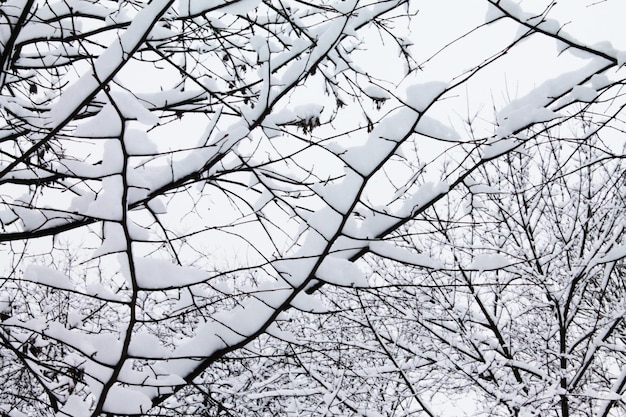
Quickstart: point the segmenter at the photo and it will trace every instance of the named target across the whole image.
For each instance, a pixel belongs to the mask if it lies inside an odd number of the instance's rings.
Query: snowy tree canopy
[[[450,416],[626,416],[625,234],[626,214],[624,95],[626,52],[621,2],[479,0],[440,2],[346,0],[309,2],[297,0],[172,1],[8,0],[0,2],[0,379],[0,416]]]

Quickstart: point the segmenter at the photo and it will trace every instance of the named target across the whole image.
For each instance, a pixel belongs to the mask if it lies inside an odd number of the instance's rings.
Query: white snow
[[[238,0],[216,1],[209,2],[201,0],[180,0],[179,2],[180,12],[182,16],[187,16],[195,14],[202,14],[209,10],[213,10],[236,15],[245,16],[256,8],[260,4],[260,0]]]
[[[303,221],[327,241],[333,238],[342,220],[341,215],[329,207],[324,207],[312,212],[306,209],[296,209],[296,211]]]
[[[11,210],[3,210],[1,211],[0,212],[0,221],[3,225],[7,225],[14,222],[20,218]]]
[[[151,141],[147,133],[144,131],[136,129],[126,129],[124,137],[124,143],[127,154],[132,155],[148,155],[156,153],[157,149],[156,145]]]
[[[526,95],[511,101],[508,105],[501,109],[497,115],[498,127],[496,131],[496,139],[505,138],[536,123],[545,122],[561,116],[558,113],[548,108],[555,98],[563,95],[572,89],[572,87],[581,84],[583,80],[595,73],[607,63],[602,59],[593,59],[583,67],[563,74],[547,81],[533,89]]]
[[[504,154],[510,151],[519,146],[521,142],[514,138],[509,139],[500,139],[492,142],[484,146],[482,150],[482,159],[486,160],[494,158]]]
[[[20,219],[23,225],[23,230],[35,230],[39,228],[46,223],[47,219],[42,210],[37,210],[31,209],[26,207],[14,206],[13,211]]]
[[[448,192],[449,188],[448,184],[444,182],[432,183],[434,182],[428,182],[421,185],[413,194],[408,196],[404,202],[402,207],[393,213],[394,215],[404,217],[409,216],[413,216],[416,210],[423,207],[439,196]]]
[[[149,397],[139,391],[116,384],[111,387],[108,393],[102,411],[113,414],[142,414],[146,412],[152,407],[152,403]]]
[[[70,395],[65,402],[63,406],[55,416],[58,417],[65,417],[70,416],[75,417],[90,416],[90,407],[88,403],[84,398],[78,395]]]
[[[106,288],[100,283],[94,283],[86,285],[85,290],[85,294],[102,299],[117,302],[125,301],[125,297],[121,295],[113,293]]]
[[[299,105],[294,108],[293,112],[298,120],[310,120],[315,118],[319,119],[324,108],[321,104],[315,103],[308,103],[306,104]]]
[[[121,122],[117,113],[111,104],[107,103],[103,107],[95,116],[89,118],[85,121],[78,124],[73,133],[78,137],[95,138],[113,138],[118,137],[121,131]]]
[[[138,358],[152,358],[157,359],[168,358],[170,351],[164,347],[158,337],[145,331],[138,331],[132,335],[130,344],[128,350],[129,355]]]
[[[126,91],[111,91],[110,94],[116,106],[121,112],[123,117],[128,120],[136,120],[145,125],[151,127],[155,125],[159,122],[159,118],[146,109],[146,108],[137,98]]]
[[[291,301],[291,305],[295,308],[306,312],[323,313],[328,312],[328,307],[324,305],[320,299],[314,294],[309,295],[305,292],[301,292]]]
[[[447,140],[452,140],[457,141],[461,138],[457,131],[450,127],[431,117],[426,115],[422,115],[415,129],[415,132],[429,137]]]
[[[596,90],[599,90],[605,87],[611,83],[609,82],[611,82],[606,74],[595,74],[590,78],[591,87]]]
[[[443,94],[448,87],[448,83],[436,81],[428,82],[429,83],[418,84],[410,86],[406,89],[407,103],[412,109],[421,113],[425,111],[441,94]]]
[[[44,265],[30,264],[24,272],[24,278],[33,282],[39,283],[50,286],[54,288],[69,290],[73,290],[74,286],[68,277],[64,274],[54,269],[43,266]]]
[[[101,219],[110,220],[121,220],[123,212],[123,204],[122,200],[123,192],[123,186],[121,176],[116,175],[114,176],[107,177],[102,180],[102,190],[97,196],[96,200],[90,203],[87,208],[83,213],[88,216]]]
[[[290,298],[294,289],[284,284],[283,279],[295,287],[302,285],[312,272],[321,252],[333,254],[326,257],[316,272],[316,278],[340,286],[368,287],[368,277],[350,260],[360,249],[369,249],[374,255],[421,268],[440,269],[446,266],[426,255],[375,238],[449,191],[448,183],[428,182],[418,188],[418,183],[399,184],[392,204],[368,207],[368,197],[374,199],[381,164],[390,169],[391,184],[396,160],[392,155],[400,155],[398,144],[415,134],[453,141],[461,140],[458,132],[438,120],[423,114],[450,85],[443,81],[414,85],[406,89],[406,103],[412,108],[399,109],[404,105],[385,89],[363,80],[376,80],[364,71],[356,81],[359,86],[365,85],[364,94],[374,100],[389,100],[389,113],[377,112],[375,116],[383,118],[368,137],[354,119],[355,130],[339,136],[334,143],[321,142],[335,155],[324,154],[330,159],[314,161],[316,169],[310,168],[310,182],[318,182],[310,188],[318,195],[310,198],[327,207],[308,207],[306,198],[297,199],[297,209],[287,205],[296,200],[290,197],[283,206],[290,223],[279,234],[280,221],[274,223],[279,226],[267,232],[276,237],[279,262],[270,257],[263,265],[277,280],[248,286],[240,286],[238,277],[222,282],[220,288],[228,288],[232,292],[224,291],[225,298],[232,296],[232,306],[220,306],[217,314],[208,315],[189,338],[172,352],[161,343],[159,337],[142,329],[131,336],[129,354],[141,358],[170,359],[169,365],[175,374],[135,370],[131,359],[125,362],[117,382],[151,386],[154,390],[115,385],[107,397],[106,410],[113,413],[144,413],[151,404],[145,393],[156,392],[156,387],[185,383],[178,375],[184,376],[199,364],[200,359],[230,345],[246,342],[271,320],[276,307]],[[249,123],[265,115],[265,112],[275,112],[262,122],[268,136],[280,134],[281,124],[309,123],[312,128],[324,113],[330,119],[332,112],[316,102],[294,107],[290,103],[301,103],[297,91],[294,95],[289,86],[313,85],[315,76],[304,80],[302,73],[335,47],[330,56],[336,59],[336,68],[329,64],[328,74],[349,69],[344,47],[357,47],[357,39],[341,40],[345,35],[355,35],[359,24],[393,6],[388,1],[363,5],[352,14],[359,0],[336,1],[336,9],[346,15],[315,23],[316,15],[307,15],[310,33],[285,43],[285,51],[278,51],[263,36],[259,27],[253,29],[262,35],[251,38],[249,45],[241,45],[244,64],[253,64],[256,57],[263,64],[245,75],[252,89],[262,89],[261,100],[240,111],[246,118],[226,127],[226,120],[238,119],[238,98],[226,104],[223,119],[218,124],[219,114],[210,121],[206,134],[197,139],[201,149],[179,153],[173,148],[172,158],[129,158],[131,170],[125,179],[134,186],[129,189],[129,201],[123,201],[121,176],[126,156],[152,155],[158,151],[155,142],[160,128],[147,130],[159,122],[157,106],[197,96],[208,101],[209,93],[194,91],[185,84],[185,91],[166,91],[155,95],[148,101],[143,98],[115,88],[108,91],[125,118],[138,120],[127,123],[123,143],[120,143],[120,120],[112,104],[105,104],[99,114],[85,122],[79,121],[74,136],[92,139],[114,137],[106,140],[85,140],[90,145],[105,146],[102,164],[63,159],[59,163],[59,172],[68,171],[92,179],[71,190],[82,195],[70,204],[71,211],[105,220],[102,246],[93,253],[104,258],[93,262],[101,262],[104,271],[115,257],[103,257],[112,253],[126,251],[128,243],[120,222],[122,210],[126,210],[128,203],[151,195],[150,190],[199,171],[209,163],[234,152],[246,163],[253,163],[244,152],[239,153],[242,143],[255,143],[260,135],[257,131],[250,132]],[[531,93],[507,105],[498,115],[499,124],[496,140],[490,141],[482,149],[482,158],[490,159],[518,147],[524,141],[524,136],[511,137],[514,131],[560,116],[553,98],[565,93],[564,102],[597,100],[599,87],[609,83],[607,76],[595,75],[589,83],[586,80],[592,66],[538,87],[539,93]],[[51,124],[63,124],[70,117],[70,111],[102,88],[98,78],[113,76],[126,59],[126,54],[140,41],[138,35],[169,5],[167,1],[154,0],[132,22],[130,29],[121,39],[116,39],[96,63],[93,74],[85,74],[53,107]],[[178,291],[160,291],[169,288],[183,288],[177,308],[193,307],[192,288],[184,288],[213,279],[211,270],[180,266],[158,256],[169,257],[165,251],[158,252],[158,243],[133,243],[133,248],[143,254],[132,259],[139,289],[153,290],[151,295],[166,297]],[[46,336],[75,346],[80,353],[86,355],[88,378],[105,376],[112,368],[98,365],[98,360],[115,366],[123,359],[119,334],[84,335],[79,330],[35,320],[23,326],[41,331]],[[201,236],[193,234],[206,225],[173,224],[179,219],[172,219],[180,209],[186,210],[181,193],[169,193],[165,197],[152,199],[149,205],[173,236],[187,234],[173,244],[179,249],[184,262],[190,253],[184,243],[201,251]],[[229,163],[225,158],[208,174],[224,174],[226,188],[245,190],[240,196],[233,193],[233,201],[240,197],[255,210],[264,210],[270,226],[275,196],[269,191],[255,192],[263,188],[247,173],[240,178],[225,168]],[[214,16],[221,16],[223,21],[206,15],[197,19],[200,23],[206,18],[225,29],[234,18],[226,16],[222,12],[242,16],[253,13],[260,0],[223,1],[182,0],[179,2],[183,17],[185,13],[215,10]],[[25,272],[25,279],[62,289],[74,290],[71,279],[49,268],[32,264]],[[504,254],[478,254],[467,267],[473,270],[492,271],[510,266],[514,262]],[[15,208],[26,229],[38,227],[54,212],[26,207],[28,199],[23,200],[25,206]],[[87,284],[86,293],[102,300],[128,302],[128,297],[100,284]],[[326,312],[326,306],[314,295],[298,294],[290,304],[296,308],[312,312]],[[88,414],[87,403],[70,396],[63,409],[70,415]],[[600,260],[610,262],[626,257],[626,245],[616,246]],[[129,222],[125,225],[131,231],[131,239],[144,239],[150,236],[149,231]],[[317,130],[315,135],[322,137],[345,122],[341,116]],[[75,326],[87,322],[80,311],[72,308],[68,312],[68,323]],[[472,193],[500,193],[488,184],[467,184]],[[227,230],[248,239],[250,248],[258,243],[238,224]],[[502,0],[500,4],[523,18],[530,18],[523,14],[516,1]],[[198,199],[198,213],[205,209],[204,204],[213,198],[210,187],[203,188],[205,194]],[[293,334],[281,331],[274,323],[267,333],[290,340]],[[336,168],[347,171],[340,179],[317,175]],[[309,167],[299,163],[307,157],[285,161],[292,168],[306,172]],[[289,18],[296,20],[304,15],[296,8],[305,6],[292,4]],[[255,262],[238,253],[233,255],[246,266],[256,267]],[[559,30],[556,20],[539,24],[543,30]],[[215,91],[222,85],[207,77],[200,81]],[[626,60],[624,52],[617,52],[604,45],[600,49],[617,54],[620,65]],[[117,14],[103,14],[108,7],[101,7],[95,11],[111,22]],[[372,180],[373,186],[362,195],[359,193],[365,179]],[[147,224],[141,210],[131,212],[132,218]],[[263,4],[259,19],[271,19],[266,10],[270,3]],[[499,18],[502,14],[491,6],[487,19]],[[267,183],[276,188],[278,197],[286,187],[279,182]],[[18,218],[9,210],[1,219],[10,222]],[[300,222],[302,233],[292,232],[292,223]],[[160,26],[158,36],[168,36],[172,32]],[[293,243],[293,250],[284,256],[283,247]],[[92,395],[97,398],[97,383],[91,382]],[[121,315],[120,329],[131,324],[123,322],[129,316]],[[326,76],[323,62],[316,77]],[[253,158],[266,151],[261,143]],[[464,160],[462,168],[481,161]],[[129,277],[128,267],[122,260],[122,272]],[[145,162],[147,168],[133,169],[133,165]],[[274,248],[262,248],[263,256],[274,251]],[[281,40],[296,34],[278,33]],[[263,167],[269,173],[275,168],[271,163]],[[206,233],[207,241],[215,236],[211,229]],[[114,304],[113,307],[122,311],[129,306]],[[267,152],[277,151],[280,154],[285,150],[277,146]],[[401,163],[414,163],[408,155]],[[99,102],[106,103],[107,95],[98,98]],[[202,220],[213,221],[209,212]],[[418,137],[416,141],[428,142],[427,138]],[[203,259],[210,251],[198,253]],[[450,152],[450,160],[460,161]],[[275,157],[276,152],[258,164]],[[436,162],[429,175],[438,169]],[[280,175],[289,175],[288,167]],[[363,410],[363,416],[375,413]],[[224,68],[210,68],[218,73]],[[115,283],[100,280],[113,287]],[[372,372],[383,369],[372,366]],[[333,401],[344,401],[339,395]],[[197,213],[190,213],[184,222]],[[273,140],[268,148],[280,141]],[[355,209],[354,202],[362,200]]]
[[[121,172],[124,157],[118,140],[106,140],[103,144],[102,160],[97,164],[61,158],[56,168],[60,172],[66,172],[71,175],[83,178],[100,178]],[[80,195],[77,200],[81,199]],[[89,196],[88,199],[93,197]]]
[[[472,262],[467,266],[467,269],[482,271],[491,271],[495,270],[502,269],[512,264],[512,262],[509,258],[504,255],[500,254],[480,254],[476,255]]]
[[[398,246],[386,241],[373,241],[369,243],[369,248],[371,252],[379,256],[405,264],[433,269],[440,269],[445,267],[442,262],[435,260],[426,255],[409,250]]]
[[[519,130],[537,123],[549,121],[560,115],[547,108],[534,106],[533,104],[529,105],[525,105],[520,102],[513,101],[502,111],[498,114],[498,127],[496,133],[498,138],[505,138]],[[519,108],[515,106],[519,104]]]
[[[165,204],[161,198],[157,197],[153,198],[147,203],[149,208],[156,214],[163,214],[167,213],[167,208]]]
[[[504,193],[499,189],[494,187],[486,184],[474,184],[470,186],[469,185],[470,192],[473,194],[497,194]]]
[[[176,288],[198,283],[208,280],[209,276],[207,272],[197,268],[178,266],[166,260],[149,258],[135,258],[134,261],[137,284],[141,289],[157,289]]]
[[[599,259],[599,262],[602,263],[614,262],[618,260],[622,259],[626,257],[626,247],[625,243],[620,245],[616,245],[605,255]]]
[[[364,93],[369,97],[375,99],[379,99],[385,100],[391,98],[391,96],[388,91],[377,85],[372,84],[368,84],[363,90]]]
[[[328,283],[334,284],[342,286],[366,288],[368,285],[367,278],[361,269],[353,263],[345,259],[332,256],[327,256],[317,270],[316,277]]]
[[[10,313],[11,307],[11,298],[8,292],[4,291],[0,292],[0,313]]]
[[[103,240],[101,246],[94,251],[92,255],[94,258],[105,255],[123,251],[127,249],[127,243],[122,225],[116,222],[105,221],[103,227]]]
[[[382,161],[386,160],[388,156],[397,146],[403,139],[411,134],[418,119],[418,113],[410,109],[405,108],[401,108],[390,113],[384,118],[379,123],[372,131],[369,135],[367,141],[362,145],[349,148],[341,155],[342,159],[353,169],[363,176],[369,176],[380,163]]]
[[[496,7],[491,3],[487,1],[487,11],[485,15],[485,22],[491,22],[504,16],[504,13]]]
[[[257,53],[258,62],[265,62],[269,60],[270,54],[268,43],[267,39],[257,35],[252,36],[249,41],[250,44],[254,49]]]
[[[575,86],[572,90],[568,97],[570,99],[573,101],[590,102],[594,101],[596,99],[598,92],[594,89],[590,87],[584,86]]]
[[[316,184],[311,187],[328,205],[342,214],[346,214],[349,209],[352,205],[363,182],[362,178],[353,171],[348,171],[340,180],[327,183]]]

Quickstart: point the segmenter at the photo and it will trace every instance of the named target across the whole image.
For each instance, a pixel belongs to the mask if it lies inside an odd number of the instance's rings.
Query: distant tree
[[[596,138],[581,140],[557,140],[549,136],[532,139],[512,153],[475,171],[458,190],[447,195],[445,203],[429,209],[421,219],[395,234],[394,241],[414,253],[437,253],[446,266],[427,273],[406,263],[390,262],[378,256],[370,259],[373,276],[362,314],[370,318],[372,331],[382,331],[395,352],[393,362],[404,363],[413,356],[432,363],[426,367],[430,375],[426,391],[458,399],[474,398],[478,414],[512,416],[594,416],[625,415],[626,407],[622,397],[626,383],[624,342],[626,334],[624,294],[625,286],[624,202],[626,173],[623,163]],[[410,381],[421,385],[423,369],[416,369]],[[410,350],[402,351],[399,347],[410,346]]]
[[[520,415],[552,409],[558,416],[622,413],[624,388],[622,270],[623,149],[616,145],[623,130],[623,51],[575,38],[572,25],[551,20],[579,7],[572,2],[563,10],[552,1],[527,12],[511,1],[458,2],[457,9],[405,1],[171,1],[7,0],[0,4],[0,412],[10,416],[185,415],[440,415],[435,403],[468,392],[494,413]],[[518,95],[491,98],[483,91],[500,88],[493,76],[514,70],[508,58],[525,54],[532,42],[559,48],[532,52],[537,65],[559,67],[555,78],[530,82]],[[585,8],[585,23],[597,15],[605,27],[620,10],[619,2],[602,2]],[[475,105],[493,99],[493,111]],[[457,205],[463,201],[471,207],[463,213]]]

